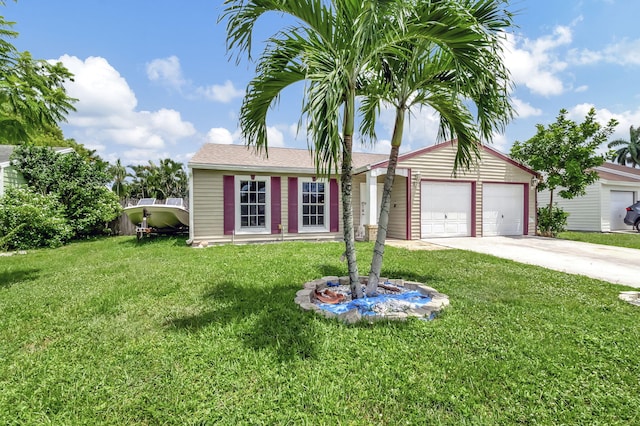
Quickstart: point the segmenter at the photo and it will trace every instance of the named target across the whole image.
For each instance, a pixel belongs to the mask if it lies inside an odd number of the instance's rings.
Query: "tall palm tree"
[[[368,92],[362,107],[364,119],[362,125],[363,132],[375,135],[375,119],[381,103],[395,107],[396,116],[382,198],[377,234],[366,293],[371,296],[376,293],[382,265],[388,224],[391,193],[403,134],[405,115],[413,107],[431,106],[440,116],[439,139],[457,138],[457,151],[454,166],[454,173],[459,167],[466,168],[479,156],[478,142],[489,140],[495,130],[501,131],[512,116],[512,108],[509,101],[509,73],[501,59],[501,38],[504,30],[511,25],[511,14],[501,6],[506,2],[499,0],[471,0],[463,2],[419,2],[413,10],[416,27],[422,27],[421,38],[403,44],[406,54],[401,57],[388,56],[381,58],[376,76],[368,87]],[[438,23],[444,22],[438,16],[445,13],[456,32],[453,40],[449,34],[442,35]],[[470,105],[473,105],[476,115],[474,120]]]
[[[640,128],[634,128],[634,126],[630,126],[630,135],[629,140],[619,139],[612,141],[608,143],[608,148],[620,147],[612,155],[611,159],[621,165],[630,165],[633,167],[640,166]]]
[[[308,134],[319,174],[328,175],[340,167],[343,217],[343,230],[351,289],[355,298],[363,296],[359,281],[355,249],[351,193],[352,189],[352,149],[356,108],[356,97],[362,80],[379,54],[392,51],[403,33],[403,14],[396,13],[396,26],[383,25],[382,16],[387,16],[403,4],[399,1],[347,0],[227,0],[222,18],[227,18],[227,49],[250,54],[254,25],[259,18],[268,12],[275,12],[292,17],[297,22],[269,38],[257,66],[257,74],[249,84],[240,112],[240,127],[246,143],[266,152],[268,147],[266,119],[268,111],[284,89],[297,82],[306,81],[301,118],[306,117]]]
[[[187,184],[186,173],[183,164],[168,158],[159,160],[158,172],[159,176],[158,180],[159,186],[163,193],[165,198],[174,197],[184,197],[187,191]]]
[[[128,186],[126,180],[128,176],[126,167],[122,165],[121,160],[117,159],[115,164],[109,166],[108,171],[111,176],[113,180],[112,189],[120,200],[128,195]]]

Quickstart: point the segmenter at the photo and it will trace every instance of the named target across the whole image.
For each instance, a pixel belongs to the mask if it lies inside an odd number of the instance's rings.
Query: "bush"
[[[40,247],[58,247],[64,244],[72,235],[72,229],[65,218],[63,207],[54,196],[49,195],[45,196],[37,193],[27,188],[15,188],[9,187],[4,196],[0,200],[0,236],[4,246],[9,249],[28,249]]]
[[[567,219],[570,214],[555,205],[550,210],[549,207],[541,207],[537,209],[538,221],[538,228],[541,235],[549,237],[555,237],[558,233],[566,230]]]
[[[121,208],[117,196],[107,189],[106,185],[110,178],[106,171],[108,163],[100,161],[88,161],[75,153],[63,154],[57,153],[49,147],[27,146],[19,146],[14,151],[12,158],[12,163],[25,179],[29,187],[41,194],[47,194],[55,197],[64,208],[63,212],[73,232],[73,238],[79,238],[107,233],[107,223],[115,219],[120,214]]]
[[[107,188],[103,186],[94,186],[86,188],[80,187],[76,188],[74,193],[65,207],[66,216],[73,229],[74,234],[74,238],[104,234],[110,232],[107,224],[117,218],[121,212],[121,207],[117,195]]]

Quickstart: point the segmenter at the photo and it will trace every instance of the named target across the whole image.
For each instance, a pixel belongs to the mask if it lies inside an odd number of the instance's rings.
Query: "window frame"
[[[325,179],[318,179],[299,177],[298,180],[298,233],[307,233],[330,232],[330,210],[331,206],[330,201],[330,181]],[[304,225],[303,214],[304,205],[303,200],[303,187],[305,183],[320,183],[324,185],[324,200],[323,207],[324,213],[323,215],[324,225]]]
[[[235,209],[235,233],[240,235],[261,234],[271,234],[271,180],[270,176],[242,175],[236,175],[234,185]],[[242,207],[241,201],[241,189],[243,181],[254,182],[264,182],[265,186],[265,200],[264,204],[265,208],[265,227],[243,227],[241,211]]]

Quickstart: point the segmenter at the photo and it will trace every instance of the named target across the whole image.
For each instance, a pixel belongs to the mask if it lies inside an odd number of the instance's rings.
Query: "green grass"
[[[321,276],[346,274],[346,265],[338,261],[344,246],[337,243],[293,243],[190,249],[179,238],[150,240],[137,244],[134,238],[118,238],[71,244],[62,248],[0,258],[0,424],[345,424],[350,425],[389,424],[631,424],[640,419],[640,309],[616,298],[624,287],[468,252],[451,250],[415,252],[387,247],[384,275],[425,282],[450,296],[451,306],[436,321],[347,325],[299,310],[292,300],[304,282]],[[358,244],[360,267],[366,269],[372,245]]]
[[[569,240],[585,242],[606,245],[638,249],[640,249],[640,233],[635,233],[631,234],[627,233],[609,233],[587,232],[563,232],[558,235],[558,238]]]

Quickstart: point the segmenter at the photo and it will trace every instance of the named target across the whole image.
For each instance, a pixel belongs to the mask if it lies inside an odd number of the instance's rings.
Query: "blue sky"
[[[183,2],[164,0],[20,0],[0,8],[0,12],[21,35],[13,42],[18,49],[30,51],[36,58],[62,61],[75,75],[75,81],[67,86],[70,95],[79,99],[77,110],[62,127],[66,136],[97,150],[104,159],[131,164],[168,157],[186,163],[204,142],[242,143],[238,136],[237,117],[245,87],[253,74],[253,65],[245,61],[238,65],[228,58],[225,49],[225,25],[217,23],[223,1],[190,0]],[[526,140],[535,134],[535,125],[552,123],[561,108],[566,108],[574,120],[581,121],[590,107],[595,107],[602,122],[615,117],[620,123],[613,138],[629,139],[629,125],[640,125],[640,31],[637,25],[640,8],[639,0],[513,0],[511,4],[517,26],[508,36],[505,60],[511,71],[515,86],[512,96],[519,115],[502,134],[494,136],[493,146],[506,153],[515,140]],[[286,93],[269,117],[269,146],[306,147],[306,140],[296,135],[302,88],[295,87]],[[412,117],[403,142],[404,151],[432,145],[436,139],[437,117],[425,108]],[[378,143],[374,148],[358,148],[388,153],[393,114],[385,110],[379,120]],[[261,35],[254,47],[260,49],[264,38],[283,24],[279,15],[268,15],[261,23]]]

